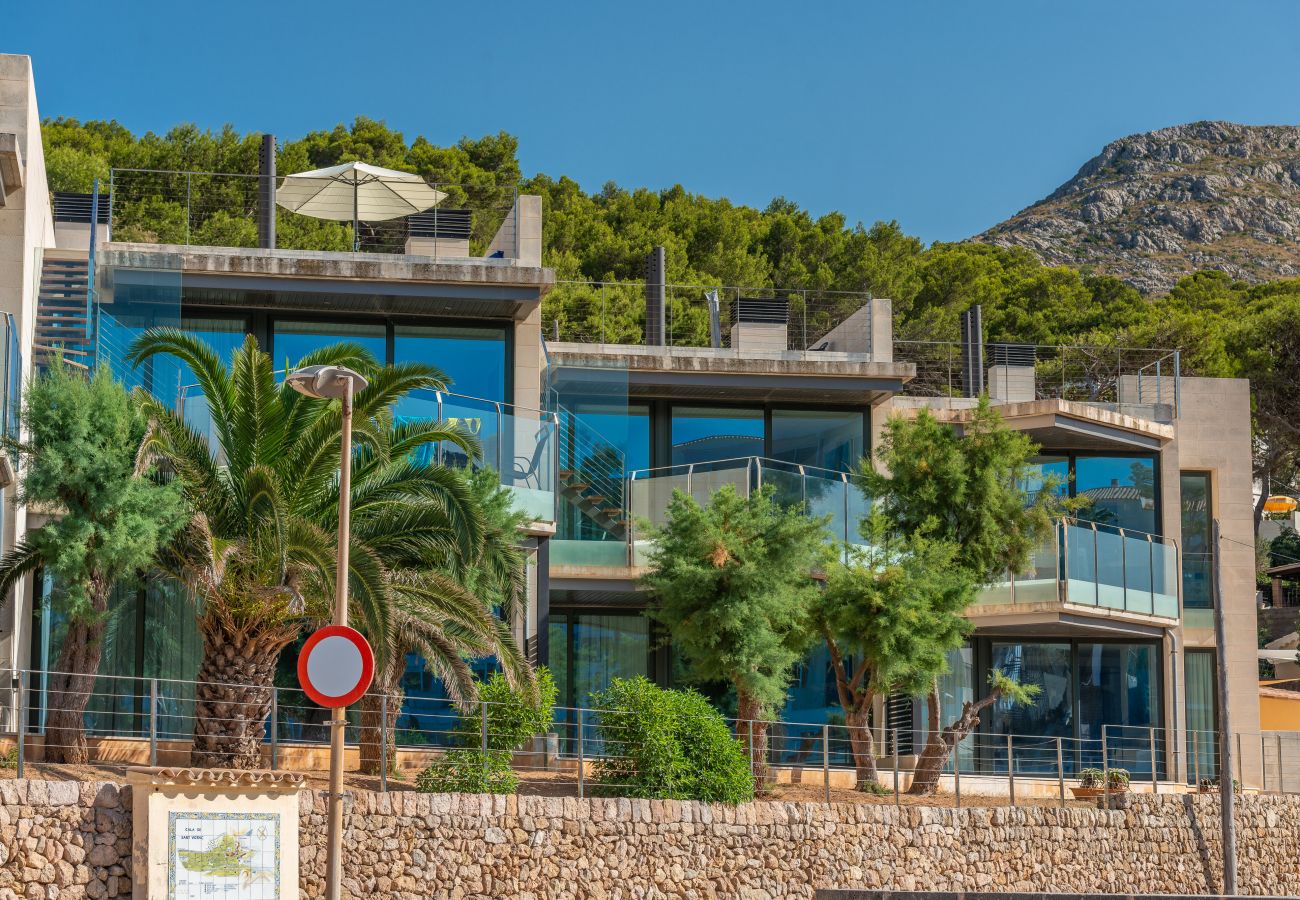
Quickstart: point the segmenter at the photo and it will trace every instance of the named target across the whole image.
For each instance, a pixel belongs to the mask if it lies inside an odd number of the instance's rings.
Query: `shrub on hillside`
[[[611,793],[653,799],[676,799],[736,803],[752,800],[755,787],[743,745],[732,737],[722,716],[698,692],[663,689],[642,677],[613,680],[608,689],[592,695],[593,707],[598,713],[597,730],[603,746],[595,768],[596,781]]]
[[[551,726],[557,689],[550,672],[544,668],[538,671],[536,696],[528,696],[511,686],[500,672],[479,687],[479,699],[486,703],[487,753],[482,752],[483,705],[476,705],[471,712],[461,712],[454,730],[457,745],[418,774],[416,781],[417,790],[432,793],[454,792],[473,793],[515,793],[520,781],[511,768],[512,753],[535,736],[546,732]]]

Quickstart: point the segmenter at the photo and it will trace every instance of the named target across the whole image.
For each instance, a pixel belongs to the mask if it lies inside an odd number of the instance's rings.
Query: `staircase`
[[[87,368],[94,362],[90,324],[88,320],[89,263],[86,255],[65,251],[46,251],[43,259],[33,342],[33,360],[37,366],[49,365],[57,350],[62,353],[66,362],[74,367]]]
[[[575,507],[590,521],[619,540],[627,539],[629,522],[624,499],[624,457],[621,451],[608,442],[594,429],[569,410],[561,408],[559,414],[560,463],[558,477],[558,493],[563,500]]]

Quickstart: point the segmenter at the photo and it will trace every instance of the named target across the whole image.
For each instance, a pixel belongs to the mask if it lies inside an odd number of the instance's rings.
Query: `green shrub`
[[[886,786],[875,780],[864,780],[857,783],[857,789],[859,792],[879,797],[888,796],[892,796],[894,793],[893,789]]]
[[[11,748],[6,752],[0,755],[0,769],[16,769],[18,762],[18,750],[16,746]]]
[[[1122,768],[1111,768],[1107,770],[1096,768],[1085,768],[1079,771],[1079,787],[1098,789],[1103,787],[1103,782],[1108,779],[1108,788],[1112,791],[1128,790],[1131,778],[1129,771]]]
[[[537,692],[535,697],[529,697],[511,687],[502,674],[495,672],[486,683],[479,685],[479,698],[486,704],[488,739],[486,757],[482,751],[483,705],[477,705],[469,712],[460,713],[454,731],[456,745],[417,775],[416,788],[420,792],[511,793],[517,792],[519,780],[511,768],[512,753],[533,737],[546,732],[552,724],[554,706],[558,691],[549,670],[542,668],[536,673]]]
[[[476,749],[452,749],[419,773],[416,780],[416,791],[431,793],[484,793],[503,794],[516,793],[520,781],[511,768],[511,755],[509,751],[489,750],[485,760],[483,752]]]
[[[643,677],[614,679],[607,690],[592,695],[593,708],[599,712],[597,728],[604,747],[595,768],[595,780],[611,793],[652,799],[680,799],[735,803],[753,799],[754,785],[744,747],[732,737],[722,716],[697,692],[662,689]]]

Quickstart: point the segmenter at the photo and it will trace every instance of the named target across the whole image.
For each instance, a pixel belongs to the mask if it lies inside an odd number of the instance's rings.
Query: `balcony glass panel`
[[[1125,598],[1125,610],[1150,614],[1154,611],[1152,564],[1153,549],[1151,541],[1143,536],[1126,534],[1124,538]]]
[[[1096,546],[1097,568],[1097,587],[1096,591],[1097,605],[1108,608],[1121,610],[1125,608],[1125,580],[1124,539],[1119,532],[1097,528],[1092,534]]]
[[[1065,560],[1067,576],[1067,597],[1070,602],[1089,605],[1100,605],[1098,582],[1098,548],[1094,529],[1067,521],[1063,527],[1065,542]]]

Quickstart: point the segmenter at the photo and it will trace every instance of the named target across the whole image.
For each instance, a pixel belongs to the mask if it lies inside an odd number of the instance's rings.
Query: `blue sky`
[[[654,3],[366,2],[83,2],[14,3],[0,49],[34,56],[42,114],[117,119],[134,130],[162,130],[181,122],[272,131],[287,139],[364,114],[439,144],[504,129],[519,136],[523,171],[570,175],[592,190],[611,179],[627,187],[673,185],[758,206],[781,194],[818,213],[839,209],[853,221],[892,219],[927,241],[963,239],[1050,193],[1111,138],[1208,117],[1252,124],[1300,124],[1300,3],[1141,0],[1073,2],[716,3],[669,0]]]

